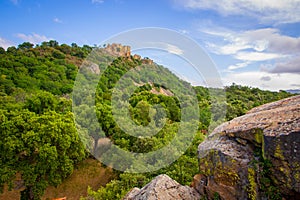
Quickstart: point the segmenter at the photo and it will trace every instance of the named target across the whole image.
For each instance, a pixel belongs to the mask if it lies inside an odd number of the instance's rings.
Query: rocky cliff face
[[[124,46],[120,44],[112,43],[114,44],[107,44],[107,46],[105,48],[106,51],[112,55],[123,57],[130,57],[131,55],[131,50],[130,46]]]
[[[120,44],[112,43],[114,44],[107,44],[105,47],[106,52],[110,54],[118,57],[125,57],[130,58],[131,56],[131,47],[129,46],[124,46]],[[144,64],[152,65],[154,63],[153,60],[146,57],[147,58],[141,58],[141,56],[136,54],[132,56],[134,57],[132,58],[139,60]]]
[[[299,152],[300,148],[300,96],[295,96],[290,98],[261,106],[253,109],[243,116],[234,119],[216,128],[206,141],[200,144],[198,148],[200,174],[195,177],[193,185],[200,193],[205,194],[211,198],[213,194],[217,192],[222,199],[280,199],[280,192],[284,198],[291,199],[300,199],[300,156]]]
[[[202,197],[206,199],[224,199],[228,200],[247,199],[300,199],[300,96],[295,96],[283,100],[261,106],[253,109],[243,116],[236,118],[217,127],[209,137],[202,143],[198,146],[199,166],[200,174],[196,175],[192,184],[192,187],[182,186],[165,175],[160,175],[142,189],[135,188],[125,196],[126,200],[148,199],[199,199]]]

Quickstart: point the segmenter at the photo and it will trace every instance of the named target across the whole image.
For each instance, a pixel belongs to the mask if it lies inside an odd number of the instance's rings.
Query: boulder
[[[211,199],[217,198],[226,199],[274,199],[283,197],[287,199],[300,199],[300,100],[300,96],[295,96],[285,99],[260,106],[249,111],[246,115],[236,118],[217,127],[198,148],[198,153],[200,174],[194,177],[193,187],[200,193]]]
[[[181,185],[166,175],[160,175],[155,178],[149,183],[141,189],[135,188],[134,188],[122,199],[125,200],[184,200],[199,200],[200,196],[198,192],[194,189],[190,187]]]

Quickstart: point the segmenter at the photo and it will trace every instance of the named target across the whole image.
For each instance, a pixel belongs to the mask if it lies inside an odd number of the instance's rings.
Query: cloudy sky
[[[136,28],[149,27],[159,27],[174,30],[196,41],[212,59],[218,70],[225,85],[234,83],[271,90],[290,89],[300,89],[300,0],[171,0],[77,0],[53,0],[49,1],[39,0],[1,0],[0,5],[0,22],[1,26],[0,33],[0,46],[5,48],[27,41],[37,44],[43,41],[54,39],[61,43],[71,44],[73,42],[80,44],[97,45],[108,38],[121,32]],[[187,74],[181,75],[195,84],[200,81]],[[155,60],[160,61],[159,54],[156,54]]]

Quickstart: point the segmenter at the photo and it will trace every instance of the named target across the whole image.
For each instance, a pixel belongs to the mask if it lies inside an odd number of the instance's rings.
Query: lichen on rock
[[[272,173],[266,178],[270,180],[269,186],[278,189],[283,197],[288,198],[300,198],[300,186],[299,172],[300,154],[297,153],[300,146],[300,96],[295,96],[283,100],[263,105],[249,111],[246,115],[236,118],[217,127],[205,141],[199,145],[198,149],[199,163],[199,168],[202,175],[202,179],[206,179],[206,183],[194,186],[200,193],[206,195],[212,200],[212,194],[216,192],[220,195],[221,199],[259,199],[268,198],[267,189],[262,187],[265,178],[260,164],[253,165],[253,161],[259,162],[270,161],[271,165],[270,169]],[[258,151],[262,158],[258,158],[257,152]]]

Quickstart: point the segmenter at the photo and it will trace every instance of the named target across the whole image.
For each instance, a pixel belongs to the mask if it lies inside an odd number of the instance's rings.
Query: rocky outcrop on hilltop
[[[179,200],[183,199],[188,200],[196,200],[200,199],[200,196],[198,192],[194,189],[190,187],[181,185],[166,175],[160,175],[155,178],[149,183],[141,189],[137,188],[133,188],[123,199],[124,200]]]
[[[107,53],[114,56],[121,57],[125,57],[130,59],[131,57],[131,48],[130,46],[126,46],[121,44],[111,43],[113,44],[107,44],[104,49],[105,49],[106,53]],[[143,58],[142,59],[140,55],[134,54],[132,57],[135,59],[140,60],[142,64],[152,65],[154,63],[153,60],[148,58],[148,57]]]
[[[283,100],[261,106],[250,110],[246,115],[236,118],[217,127],[213,132],[198,148],[200,174],[194,177],[193,186],[201,193],[206,195],[212,199],[214,194],[218,193],[222,199],[279,199],[281,195],[287,199],[300,199],[300,96],[295,96]]]
[[[120,44],[112,43],[114,44],[107,44],[104,49],[106,53],[107,53],[114,56],[121,57],[125,57],[130,59],[131,57],[131,47]],[[135,53],[132,57],[137,60],[140,60],[142,64],[151,65],[154,63],[151,59],[147,57],[145,58],[141,58],[141,56],[136,54]]]
[[[112,43],[114,44],[107,44],[105,47],[106,52],[112,55],[120,57],[130,57],[131,55],[131,50],[130,46],[124,46],[120,44]]]

